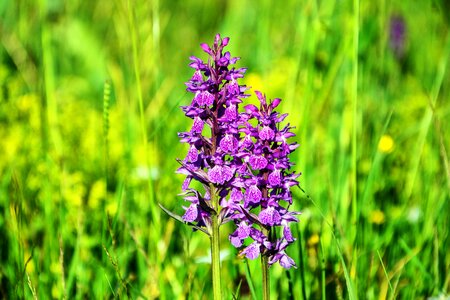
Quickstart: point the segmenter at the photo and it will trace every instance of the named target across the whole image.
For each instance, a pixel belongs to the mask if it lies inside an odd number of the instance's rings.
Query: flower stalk
[[[218,213],[213,213],[211,217],[211,232],[210,236],[211,246],[211,260],[212,272],[213,294],[213,300],[221,300],[221,286],[220,263],[220,234],[219,230],[220,224],[218,218]],[[213,192],[212,197],[213,208],[215,204],[215,209],[218,209],[218,197]]]
[[[261,258],[262,279],[263,300],[270,300],[270,281],[269,260],[268,256],[262,255]],[[269,235],[267,231],[267,230],[264,230],[264,232],[268,237]]]

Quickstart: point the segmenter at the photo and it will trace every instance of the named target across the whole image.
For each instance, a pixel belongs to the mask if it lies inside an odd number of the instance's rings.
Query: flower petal
[[[251,244],[242,251],[242,254],[245,254],[246,257],[252,260],[257,258],[259,256],[260,252],[260,245],[258,242],[254,242]]]
[[[275,170],[269,174],[268,178],[268,182],[272,187],[276,187],[280,185],[281,183],[281,174],[280,170]]]
[[[282,255],[279,261],[280,265],[286,269],[290,269],[292,267],[296,268],[296,266],[294,260],[286,254],[285,254],[283,255]]]
[[[268,162],[266,158],[260,155],[251,155],[249,159],[249,163],[253,170],[260,170],[265,168],[267,166]]]
[[[198,206],[195,204],[191,204],[182,217],[182,219],[186,222],[192,222],[196,220],[198,216]]]
[[[223,184],[227,181],[228,181],[233,177],[234,173],[234,172],[230,167],[226,166],[221,166],[217,165],[208,171],[208,176],[211,182],[214,183]]]
[[[247,189],[245,193],[245,198],[246,202],[251,203],[259,203],[262,197],[262,193],[261,192],[256,185],[253,185],[248,188]]]
[[[193,145],[192,144],[189,150],[187,155],[186,160],[190,162],[196,162],[198,158],[198,152],[197,148]]]
[[[259,136],[261,139],[262,140],[272,140],[274,138],[275,134],[273,130],[269,127],[268,126],[264,126],[259,132]]]
[[[231,134],[227,134],[220,140],[219,144],[220,148],[226,153],[234,152],[236,149],[238,142],[236,138],[232,135]]]
[[[260,212],[259,215],[259,219],[263,224],[272,226],[277,225],[281,223],[281,218],[280,214],[274,207],[270,206]]]
[[[200,117],[195,117],[194,120],[193,125],[191,129],[191,132],[194,133],[198,133],[198,134],[202,132],[204,125],[204,121],[199,118]]]

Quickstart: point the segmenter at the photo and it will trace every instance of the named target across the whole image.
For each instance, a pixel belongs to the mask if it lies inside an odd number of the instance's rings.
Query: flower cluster
[[[213,45],[200,44],[209,57],[207,63],[196,57],[192,57],[190,66],[196,70],[187,84],[187,91],[194,94],[192,104],[181,107],[186,116],[194,120],[190,131],[178,133],[182,141],[190,146],[185,160],[179,160],[181,166],[177,172],[187,175],[182,187],[184,199],[190,203],[182,217],[183,221],[208,233],[211,231],[211,214],[219,215],[219,224],[233,219],[238,228],[229,236],[230,242],[236,247],[242,249],[241,253],[251,260],[261,255],[269,257],[269,265],[278,262],[287,269],[295,265],[294,261],[285,253],[286,247],[294,241],[288,224],[297,221],[295,212],[287,210],[292,203],[291,187],[299,184],[295,179],[300,175],[290,171],[292,164],[287,156],[297,148],[298,144],[287,142],[294,135],[289,124],[281,128],[280,124],[288,114],[280,114],[274,110],[282,100],[276,98],[268,103],[265,96],[259,92],[255,92],[260,102],[259,108],[254,105],[247,105],[241,113],[239,106],[246,97],[247,86],[238,84],[239,79],[243,77],[246,69],[230,67],[239,59],[222,50],[230,40],[216,35]],[[189,186],[193,179],[201,183],[204,188],[203,193]],[[246,246],[246,242],[252,242]]]
[[[282,267],[289,268],[295,265],[294,261],[285,253],[285,248],[295,240],[292,235],[288,223],[297,222],[296,216],[298,212],[291,212],[287,209],[292,203],[292,196],[290,190],[292,186],[298,185],[296,178],[300,175],[290,171],[292,164],[287,156],[299,146],[295,143],[289,143],[288,138],[295,136],[291,131],[292,127],[288,124],[281,129],[279,125],[287,116],[274,111],[281,101],[278,97],[268,104],[265,96],[256,90],[256,93],[261,105],[258,109],[254,104],[245,106],[245,112],[241,118],[240,131],[244,136],[239,145],[239,150],[237,155],[243,162],[242,166],[237,171],[237,178],[234,182],[234,186],[231,194],[229,206],[235,208],[232,218],[237,225],[236,231],[230,235],[229,239],[235,247],[242,247],[245,238],[249,238],[253,241],[250,245],[243,249],[242,254],[251,259],[257,258],[260,254],[269,256],[269,265],[278,261]],[[281,237],[277,239],[276,227],[282,228]]]
[[[212,49],[207,44],[201,44],[202,49],[210,56],[206,63],[199,58],[192,56],[190,65],[195,71],[190,81],[186,83],[188,91],[195,95],[191,104],[182,108],[186,116],[193,119],[191,131],[179,133],[182,142],[189,144],[189,151],[184,161],[179,161],[182,165],[178,172],[187,175],[183,184],[184,198],[191,203],[182,218],[186,222],[196,222],[197,226],[210,226],[210,213],[220,213],[211,201],[212,196],[222,197],[228,194],[230,183],[234,177],[238,161],[234,156],[239,137],[238,124],[238,106],[246,96],[245,92],[247,88],[243,85],[239,85],[237,80],[243,77],[246,69],[230,67],[240,58],[230,56],[229,52],[223,52],[223,48],[228,44],[229,38],[221,39],[220,35],[216,35]],[[204,194],[190,187],[193,178],[204,185]],[[226,212],[225,210],[221,214],[222,219]]]

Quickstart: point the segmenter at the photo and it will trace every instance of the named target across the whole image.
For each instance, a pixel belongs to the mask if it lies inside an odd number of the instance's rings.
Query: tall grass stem
[[[142,88],[140,76],[140,65],[138,53],[137,36],[135,20],[134,19],[132,6],[129,0],[127,1],[128,7],[128,15],[132,44],[133,65],[136,84],[136,89],[138,100],[139,111],[141,132],[142,132],[142,137],[145,156],[146,167],[149,168],[148,141],[146,124],[145,119],[145,114],[142,91]],[[153,185],[151,175],[149,175],[148,178],[149,198],[152,208],[156,207],[154,199],[153,190]]]
[[[358,120],[358,61],[359,39],[359,0],[353,0],[353,40],[352,63],[352,85],[353,89],[352,94],[352,119],[353,123],[352,134],[352,149],[351,153],[352,173],[352,215],[353,213],[352,221],[355,231],[355,239],[352,266],[357,271],[357,259],[358,245],[356,241],[358,234],[358,223],[359,219],[358,208],[357,189],[358,185],[357,174],[357,163],[358,155],[357,142]],[[356,283],[356,272],[351,272],[350,278],[346,277],[347,281],[351,280]],[[347,285],[350,286],[351,282],[347,282]]]

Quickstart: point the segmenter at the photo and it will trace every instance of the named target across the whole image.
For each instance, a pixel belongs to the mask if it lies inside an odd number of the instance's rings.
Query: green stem
[[[270,284],[269,271],[268,256],[261,254],[261,258],[262,278],[263,300],[269,300],[270,298]],[[270,230],[266,229],[267,228],[261,227],[262,231],[264,235],[270,239],[271,238],[271,234]],[[263,187],[262,192],[263,197],[266,199],[268,198],[268,191],[267,187]],[[269,172],[267,170],[263,172],[263,177],[266,182],[268,179]],[[269,144],[266,140],[265,144],[269,147]]]
[[[262,279],[263,299],[264,300],[269,300],[270,298],[270,277],[268,260],[268,256],[265,255],[261,255],[261,256]],[[268,237],[270,236],[270,231],[265,228],[262,228],[262,233]],[[263,191],[263,192],[267,193],[267,190]]]
[[[262,255],[261,257],[262,275],[263,295],[263,300],[269,300],[270,298],[270,278],[269,273],[268,256]]]
[[[353,21],[354,25],[353,32],[353,50],[352,55],[353,67],[352,74],[353,76],[352,111],[353,126],[352,131],[352,148],[351,152],[352,164],[352,215],[353,223],[356,229],[355,231],[354,244],[354,250],[352,263],[352,267],[356,271],[358,262],[357,255],[359,246],[358,243],[358,227],[357,225],[359,220],[360,210],[361,209],[358,205],[357,193],[358,181],[357,175],[358,145],[358,141],[357,137],[358,133],[358,64],[359,36],[359,0],[353,0]],[[351,281],[357,282],[356,272],[351,272]]]
[[[212,230],[210,238],[211,240],[211,252],[212,272],[213,294],[213,300],[221,300],[221,288],[220,265],[220,241],[219,230],[218,209],[219,207],[217,194],[215,188],[211,186],[211,191],[212,203],[214,211],[211,216],[212,226]]]

